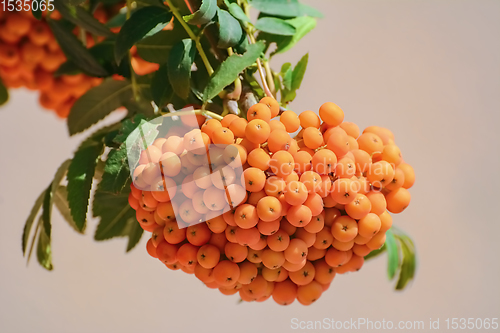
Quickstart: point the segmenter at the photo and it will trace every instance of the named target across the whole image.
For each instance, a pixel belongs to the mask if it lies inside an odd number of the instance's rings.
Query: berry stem
[[[201,115],[206,117],[210,117],[219,120],[220,122],[223,118],[222,116],[213,112],[205,110],[199,109],[195,109],[197,110],[181,111],[175,112],[171,112],[164,114],[163,115],[163,116],[168,117],[177,116],[188,115],[193,113],[197,115]]]
[[[189,36],[195,43],[197,49],[201,57],[209,75],[211,76],[214,71],[207,57],[199,40],[199,37],[196,36],[189,26],[184,20],[178,9],[174,6],[171,0],[165,0],[172,13],[182,26]]]
[[[266,76],[262,67],[261,59],[259,58],[255,61],[257,62],[258,70],[262,83],[265,94],[269,97],[275,99],[272,90],[275,90],[274,83],[272,80],[272,76],[268,75]],[[248,36],[249,40],[251,44],[255,44],[256,42],[255,38],[253,34],[254,32],[254,28],[247,24],[244,28]],[[243,9],[248,18],[250,17],[249,8],[248,2],[246,0],[242,2]],[[267,62],[264,61],[265,67]],[[271,86],[273,89],[268,88]],[[266,67],[269,67],[268,63]],[[268,72],[270,74],[270,68]]]

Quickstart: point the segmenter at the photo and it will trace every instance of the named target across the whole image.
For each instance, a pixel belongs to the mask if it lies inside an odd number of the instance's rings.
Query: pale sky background
[[[44,271],[34,260],[27,268],[21,252],[21,238],[24,222],[35,199],[52,178],[57,166],[72,153],[83,136],[68,139],[65,124],[38,106],[36,94],[23,90],[15,90],[8,105],[0,110],[0,297],[0,332],[114,333],[139,332],[291,332],[291,319],[308,320],[366,318],[371,320],[424,321],[427,333],[429,319],[440,319],[440,332],[446,332],[445,318],[500,318],[500,241],[500,227],[498,209],[500,181],[495,170],[500,170],[499,100],[500,86],[500,2],[495,0],[412,1],[406,0],[318,0],[306,2],[326,13],[317,28],[290,52],[275,59],[272,67],[279,69],[283,61],[296,62],[309,51],[309,68],[292,109],[298,112],[309,109],[316,110],[323,102],[332,101],[343,107],[347,119],[362,126],[379,125],[392,129],[405,158],[416,170],[417,182],[411,190],[412,203],[404,213],[394,218],[394,223],[412,235],[417,247],[419,265],[415,282],[403,292],[393,292],[393,283],[386,281],[386,256],[367,263],[360,272],[337,277],[328,291],[313,306],[305,307],[296,302],[290,307],[277,306],[272,300],[263,303],[237,304],[238,296],[226,296],[207,288],[198,280],[179,271],[170,271],[145,252],[146,236],[131,254],[125,254],[126,241],[122,239],[96,243],[91,239],[97,222],[91,219],[85,236],[78,235],[55,213],[53,220],[53,272]]]

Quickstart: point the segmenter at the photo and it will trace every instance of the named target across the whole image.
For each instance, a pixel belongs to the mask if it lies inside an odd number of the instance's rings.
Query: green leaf
[[[125,23],[127,14],[127,8],[123,7],[118,13],[107,21],[105,25],[106,27],[111,28],[120,27]],[[132,15],[135,11],[134,8],[131,12]]]
[[[50,234],[47,234],[44,228],[43,229],[43,224],[40,217],[39,223],[41,223],[42,227],[39,233],[37,247],[37,259],[40,265],[49,271],[53,269],[52,261],[51,240]]]
[[[36,200],[25,223],[22,239],[22,245],[23,255],[25,255],[29,237],[34,221],[41,207],[42,206],[46,191],[43,191]],[[33,239],[34,243],[35,239]],[[36,233],[35,236],[33,237],[36,237]]]
[[[127,152],[126,148],[124,144],[117,149],[112,149],[109,153],[105,164],[104,171],[100,185],[101,190],[113,193],[120,193],[124,189],[128,182],[130,178],[130,172],[127,159]]]
[[[380,255],[386,251],[385,243],[381,248],[370,252],[368,255],[363,258],[366,260],[368,260],[376,257]]]
[[[239,43],[242,37],[243,32],[240,23],[228,12],[219,8],[218,12],[219,34],[219,39],[217,47],[221,48],[226,48],[234,46]]]
[[[200,8],[192,14],[184,16],[183,19],[188,23],[194,25],[203,25],[213,20],[216,14],[218,8],[217,4],[217,0],[202,0]]]
[[[129,223],[137,223],[135,211],[129,206],[128,201],[129,192],[125,192],[118,194],[112,194],[101,190],[99,185],[98,187],[93,200],[93,216],[101,218],[95,233],[94,239],[100,241],[116,237],[124,236],[127,227]]]
[[[129,239],[126,251],[128,252],[132,250],[139,242],[142,236],[144,231],[138,222],[134,220],[130,221],[129,222],[128,227],[125,233],[128,235]]]
[[[139,114],[132,117],[134,118],[124,120],[121,125],[120,132],[113,140],[115,143],[120,144],[125,143],[129,135],[136,129],[138,125],[142,123],[144,119],[146,119],[144,115],[140,114]]]
[[[395,275],[399,265],[399,252],[397,244],[393,232],[389,229],[386,233],[386,240],[385,244],[388,256],[388,262],[387,271],[388,277],[391,281]]]
[[[110,37],[115,36],[105,25],[100,22],[87,11],[83,8],[79,6],[75,7],[68,5],[61,1],[54,1],[54,5],[56,10],[58,10],[62,17],[93,34],[101,36]]]
[[[290,89],[286,88],[282,91],[281,96],[281,103],[288,103],[294,100],[296,96],[296,91],[300,86],[304,76],[308,61],[308,54],[307,54],[301,58],[291,73],[285,74],[288,75],[287,80],[292,80],[287,82],[287,85],[290,85]],[[290,71],[290,67],[286,70]]]
[[[171,85],[176,94],[183,99],[188,99],[190,88],[191,68],[196,54],[196,48],[192,39],[184,39],[172,48],[167,64],[168,72],[168,77]]]
[[[36,9],[37,10],[33,9],[36,7],[34,5],[32,8],[32,13],[33,17],[34,17],[38,20],[40,20],[42,17],[42,12],[39,5]]]
[[[8,101],[9,97],[9,94],[7,88],[6,88],[0,78],[0,106],[4,104]]]
[[[168,76],[168,72],[167,65],[162,65],[155,74],[152,80],[151,85],[151,93],[154,101],[159,108],[164,107],[171,99],[174,93],[173,89],[170,83]]]
[[[60,21],[48,20],[48,23],[59,45],[67,58],[71,60],[82,70],[90,75],[95,76],[103,77],[108,75],[108,73],[97,61],[73,34]]]
[[[402,258],[402,262],[399,276],[397,284],[395,288],[397,290],[403,290],[406,286],[414,277],[415,272],[416,268],[416,260],[415,249],[414,245],[412,241],[408,236],[404,235],[398,235],[396,236],[399,241],[401,246]]]
[[[251,23],[250,19],[247,16],[239,5],[235,3],[230,3],[226,0],[225,0],[225,4],[226,4],[231,15],[235,17],[237,19],[242,22],[249,23]]]
[[[122,59],[131,47],[136,43],[146,37],[151,36],[160,31],[168,24],[172,17],[172,14],[168,11],[167,7],[149,6],[151,7],[145,7],[138,10],[126,21],[120,30],[116,39],[115,50],[115,59],[117,63],[120,63]]]
[[[79,230],[75,222],[72,217],[67,198],[68,197],[67,190],[66,186],[60,185],[54,193],[53,198],[54,204],[63,217],[66,222],[76,231],[83,234],[84,230]]]
[[[259,34],[258,39],[261,40],[265,40],[269,44],[273,42],[276,43],[277,47],[273,54],[286,52],[290,49],[301,39],[315,27],[317,23],[315,19],[306,15],[301,17],[297,17],[293,19],[286,20],[286,22],[293,26],[297,32],[292,36],[283,36],[275,35],[264,33]]]
[[[98,133],[90,137],[83,142],[75,153],[70,165],[69,165],[67,177],[68,181],[67,187],[68,195],[67,197],[71,214],[79,231],[83,231],[85,227],[89,200],[94,174],[98,159],[104,151],[104,144],[103,139],[106,133]]]
[[[292,90],[296,90],[300,88],[307,66],[308,62],[308,54],[307,54],[302,57],[294,68],[293,70],[292,77]]]
[[[75,102],[67,119],[67,124],[70,136],[86,129],[105,117],[113,111],[122,106],[123,102],[130,99],[132,94],[132,86],[128,80],[120,81],[108,79],[103,81],[100,85],[90,89]]]
[[[173,46],[184,39],[189,37],[182,25],[177,23],[174,26],[172,30],[161,31],[152,36],[147,37],[140,41],[136,45],[137,51],[140,57],[147,61],[162,64],[167,62],[171,50]]]
[[[283,79],[283,85],[286,90],[291,90],[292,88],[292,78],[293,70],[291,64],[292,63],[286,63],[282,65],[281,71],[281,75]]]
[[[284,17],[294,17],[306,15],[315,16],[321,17],[323,15],[320,12],[306,5],[301,4],[296,0],[250,0],[250,5],[255,8],[261,12],[272,15]]]
[[[272,17],[263,17],[258,19],[255,25],[255,29],[262,31],[272,34],[276,35],[289,36],[293,36],[296,32],[295,27],[286,21],[278,18]]]
[[[227,58],[214,73],[203,93],[204,101],[205,102],[216,96],[221,91],[235,80],[241,72],[245,70],[249,66],[250,66],[259,58],[265,47],[265,44],[261,42],[256,42],[258,43],[249,45],[246,52],[242,55],[234,54]]]

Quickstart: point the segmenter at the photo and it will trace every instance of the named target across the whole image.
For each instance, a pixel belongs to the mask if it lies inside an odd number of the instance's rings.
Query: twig
[[[199,37],[196,36],[189,26],[184,20],[178,9],[174,6],[171,0],[166,0],[166,2],[173,14],[185,30],[189,36],[195,43],[197,49],[201,57],[209,75],[211,76],[214,71],[199,40]]]

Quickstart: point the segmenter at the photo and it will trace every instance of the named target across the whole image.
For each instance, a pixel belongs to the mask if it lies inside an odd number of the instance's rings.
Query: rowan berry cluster
[[[23,87],[40,92],[39,101],[40,105],[46,109],[52,110],[62,119],[67,117],[75,101],[91,88],[98,85],[102,82],[102,78],[92,77],[81,73],[77,74],[53,76],[57,69],[67,60],[44,18],[39,21],[33,17],[31,11],[3,11],[0,6],[0,77],[7,88]],[[158,65],[147,62],[136,55],[136,50],[134,46],[133,51],[132,65],[138,76],[150,73],[158,69]],[[103,9],[99,7],[94,11],[94,17],[102,23],[106,23],[109,14]],[[99,36],[95,37],[87,32],[85,46],[90,48],[105,38]],[[54,10],[51,14],[51,19],[61,19],[60,13]],[[80,31],[77,26],[73,31],[75,35],[80,36]],[[119,11],[119,5],[111,11]],[[115,75],[115,79],[122,78]],[[115,32],[120,29],[114,28]],[[47,12],[43,12],[45,17]]]
[[[129,203],[136,211],[137,219],[144,230],[152,232],[147,248],[148,253],[171,269],[193,274],[210,288],[218,288],[225,296],[238,293],[242,300],[260,302],[272,297],[278,304],[287,305],[297,300],[306,306],[316,301],[329,286],[336,275],[359,270],[370,252],[383,246],[386,232],[393,225],[390,213],[401,213],[408,205],[411,197],[407,189],[413,185],[415,178],[412,167],[405,163],[390,131],[379,127],[367,127],[362,134],[356,124],[344,121],[344,112],[335,103],[324,103],[319,110],[319,117],[311,110],[298,115],[291,111],[280,112],[279,104],[272,98],[266,97],[249,109],[246,119],[229,114],[221,120],[198,118],[200,127],[185,134],[181,127],[172,128],[141,153],[138,166],[134,169]],[[289,134],[297,131],[294,139]]]

